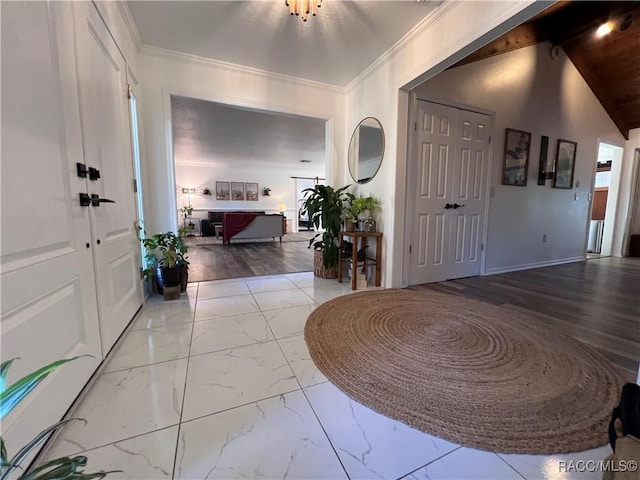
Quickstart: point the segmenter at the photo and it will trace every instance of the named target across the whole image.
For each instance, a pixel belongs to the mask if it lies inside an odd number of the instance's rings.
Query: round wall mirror
[[[375,117],[367,117],[361,121],[355,129],[352,135],[349,147],[348,156],[348,164],[350,173],[352,177],[357,183],[362,184],[369,182],[375,176],[379,169],[382,162],[384,151],[384,132],[381,124]]]

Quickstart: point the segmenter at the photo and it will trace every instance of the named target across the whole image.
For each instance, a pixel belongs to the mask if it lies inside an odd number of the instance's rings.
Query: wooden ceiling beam
[[[574,45],[568,44],[562,48],[601,104],[618,129],[628,141],[630,126],[624,113],[617,105],[610,93],[609,87],[601,81],[600,76],[593,72],[590,62],[584,49],[576,48]]]
[[[546,40],[541,33],[540,29],[531,24],[524,24],[515,28],[466,57],[449,68],[453,68],[491,57],[536,44]]]

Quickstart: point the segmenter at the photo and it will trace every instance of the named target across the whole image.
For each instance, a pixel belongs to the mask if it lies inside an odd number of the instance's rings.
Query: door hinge
[[[414,122],[414,131],[417,131],[417,122]]]
[[[481,243],[481,251],[484,251],[484,245],[485,244]]]
[[[144,279],[144,271],[142,267],[139,267],[140,278],[141,280]]]
[[[492,140],[492,138],[493,137],[489,136],[488,143],[490,144]]]
[[[410,245],[409,250],[410,255],[412,252],[412,245]]]
[[[133,192],[136,193],[138,192],[137,181],[134,177],[133,182]]]
[[[130,99],[132,98],[132,89],[131,84],[127,84],[127,98]]]

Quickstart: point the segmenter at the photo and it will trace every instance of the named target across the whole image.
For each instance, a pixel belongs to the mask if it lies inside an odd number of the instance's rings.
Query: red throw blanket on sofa
[[[250,225],[254,220],[258,214],[252,213],[224,213],[223,222],[223,243],[229,243],[230,239]]]

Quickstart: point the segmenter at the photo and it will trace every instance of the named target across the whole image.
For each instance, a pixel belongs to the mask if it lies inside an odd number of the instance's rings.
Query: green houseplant
[[[15,477],[14,471],[18,469],[22,471],[16,479],[21,480],[42,480],[57,479],[62,480],[73,479],[86,480],[103,478],[114,471],[101,471],[93,473],[84,473],[83,469],[87,464],[87,456],[79,455],[72,458],[68,457],[63,457],[55,459],[36,465],[25,471],[22,465],[33,451],[47,439],[53,433],[68,423],[80,419],[72,418],[55,423],[41,432],[10,459],[3,439],[0,436],[0,479],[4,480]],[[25,376],[8,387],[6,385],[6,380],[10,367],[15,359],[4,361],[0,366],[0,415],[2,419],[11,411],[53,371],[60,366],[79,357],[59,360]]]
[[[188,247],[184,240],[184,235],[187,229],[179,229],[177,234],[171,231],[162,233],[158,233],[148,238],[140,239],[146,250],[145,261],[146,267],[143,271],[146,279],[155,278],[157,289],[159,293],[163,293],[164,286],[170,286],[181,285],[181,291],[185,291],[188,278],[188,264],[187,255]]]
[[[321,262],[314,261],[314,271],[316,275],[326,278],[333,278],[337,277],[338,257],[338,237],[346,204],[354,199],[354,195],[345,191],[351,186],[349,185],[336,189],[330,186],[320,185],[303,190],[305,197],[302,206],[302,214],[307,213],[309,219],[317,229],[321,228],[325,230],[315,235],[309,242],[309,249],[313,246],[315,251],[321,254]]]
[[[363,220],[368,217],[369,217],[371,212],[375,210],[379,207],[379,203],[376,198],[370,195],[365,197],[365,196],[361,194],[354,198],[351,205],[351,212],[354,217]]]

